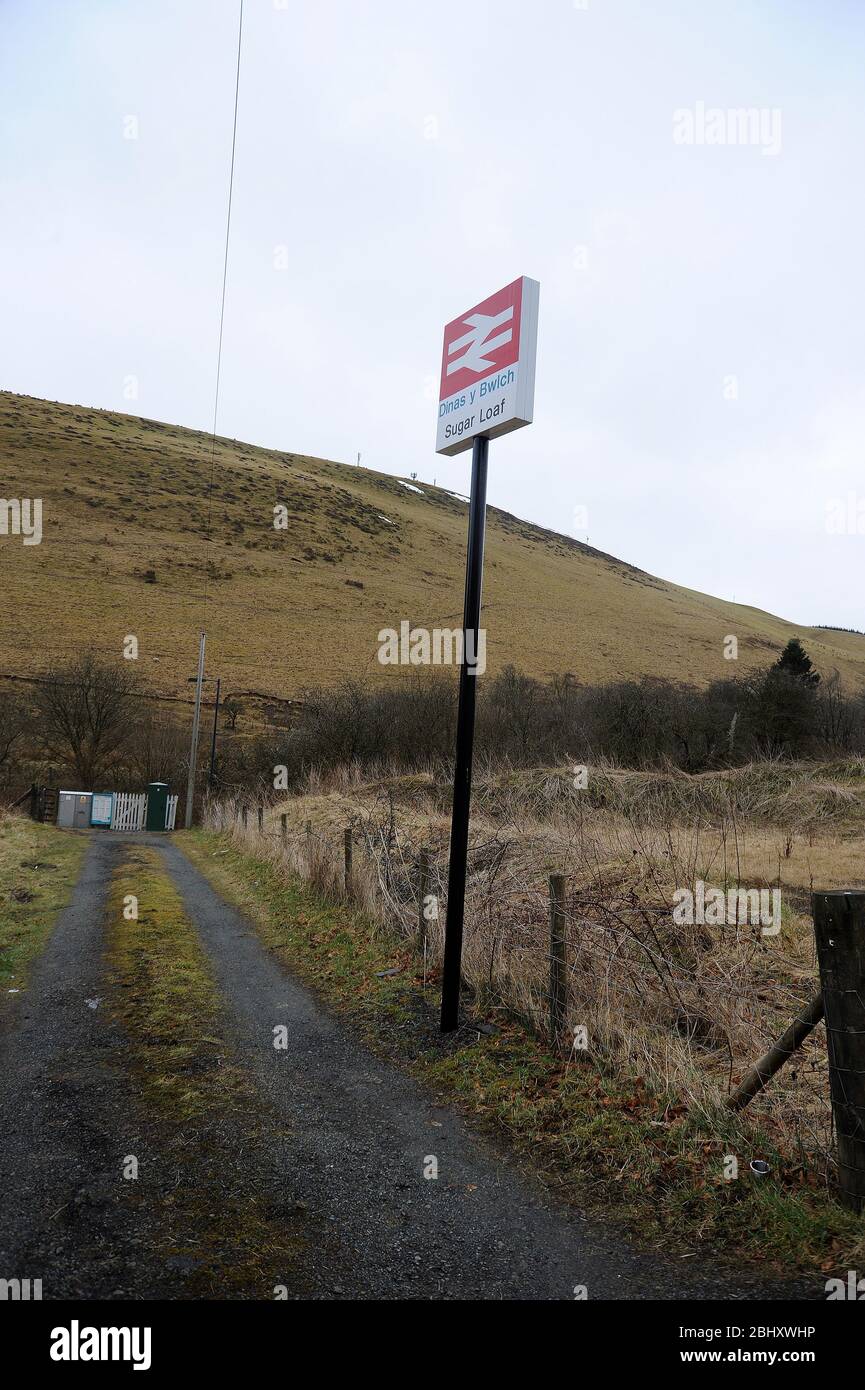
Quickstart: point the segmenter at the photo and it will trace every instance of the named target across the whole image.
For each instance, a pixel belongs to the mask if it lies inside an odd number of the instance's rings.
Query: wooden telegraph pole
[[[197,755],[199,737],[201,704],[205,654],[205,634],[203,630],[200,635],[200,640],[194,711],[191,739],[185,818],[185,829],[190,829],[192,825]]]
[[[213,725],[212,732],[210,758],[208,777],[208,790],[212,790],[215,774],[216,751],[217,747],[218,718],[220,702],[221,678],[217,677]]]

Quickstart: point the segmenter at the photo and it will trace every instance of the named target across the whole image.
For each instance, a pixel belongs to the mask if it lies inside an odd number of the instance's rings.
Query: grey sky
[[[862,329],[865,8],[856,0],[640,1],[440,0],[436,5],[350,0],[247,0],[219,432],[243,439],[370,466],[468,489],[468,455],[449,461],[433,454],[442,324],[522,273],[542,282],[535,425],[491,446],[490,502],[582,538],[573,511],[586,507],[590,543],[672,580],[806,621],[865,628],[862,577],[865,535],[827,531],[827,503],[853,493],[865,534],[865,340]],[[0,387],[210,428],[234,79],[238,0],[0,0]],[[674,111],[752,107],[780,112],[781,146],[675,144]],[[123,399],[128,376],[139,379],[138,401]]]

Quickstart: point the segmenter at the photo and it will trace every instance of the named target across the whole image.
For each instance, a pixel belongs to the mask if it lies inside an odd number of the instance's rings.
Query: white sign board
[[[113,803],[113,794],[109,793],[105,794],[93,793],[91,807],[91,824],[110,825],[112,819]]]
[[[533,416],[539,297],[539,283],[524,276],[466,312],[446,326],[444,334],[436,452],[451,456],[468,449],[477,434],[493,438],[531,423]]]

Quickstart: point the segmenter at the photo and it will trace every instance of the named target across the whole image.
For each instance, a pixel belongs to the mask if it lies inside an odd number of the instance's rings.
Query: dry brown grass
[[[817,975],[809,906],[812,887],[865,887],[862,828],[865,811],[865,766],[861,760],[825,765],[761,765],[700,777],[592,769],[589,791],[576,792],[566,771],[545,769],[480,776],[475,789],[463,970],[479,1009],[502,1004],[541,1031],[546,1025],[548,975],[548,874],[565,872],[569,973],[569,1028],[586,1027],[592,1060],[609,1073],[643,1077],[648,1086],[707,1116],[718,1115],[732,1086],[816,989]],[[356,767],[313,779],[307,793],[267,810],[262,840],[254,813],[244,834],[229,803],[211,809],[210,820],[330,897],[343,898],[342,830],[350,824],[355,834],[353,901],[384,928],[418,936],[417,859],[422,845],[432,851],[433,885],[443,912],[427,929],[427,972],[433,975],[441,962],[449,832],[448,787],[425,774],[365,782]],[[766,1132],[813,1176],[830,1164],[831,1124],[822,1028],[751,1107]],[[678,926],[672,920],[673,892],[698,881],[721,888],[781,888],[781,934],[765,937],[758,925]],[[282,842],[279,816],[288,815],[288,836]]]

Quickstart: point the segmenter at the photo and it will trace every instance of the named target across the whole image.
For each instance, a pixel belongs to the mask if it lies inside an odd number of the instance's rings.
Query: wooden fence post
[[[346,897],[350,898],[352,891],[352,831],[351,827],[346,827],[344,831],[344,880]]]
[[[427,935],[427,922],[425,914],[425,907],[426,899],[429,893],[430,875],[430,851],[425,847],[420,849],[418,865],[418,950],[425,958]]]
[[[823,992],[819,992],[802,1010],[772,1046],[746,1074],[740,1083],[727,1099],[726,1104],[729,1109],[737,1111],[743,1110],[785,1064],[817,1026],[824,1016]]]
[[[242,809],[241,814],[243,829],[246,830],[248,821],[248,808],[244,805]]]
[[[560,1047],[566,1021],[567,1001],[566,956],[566,933],[564,907],[565,877],[559,873],[549,877],[550,911],[550,956],[549,1029],[552,1045],[556,1050]]]
[[[281,835],[283,844],[287,841],[287,814],[283,813],[280,818],[281,826]]]
[[[840,1202],[858,1214],[865,1206],[865,892],[842,890],[812,893],[812,909],[825,1015],[831,1100],[837,1140]]]
[[[263,809],[260,805],[257,809],[257,813],[258,829],[260,835],[263,830]]]

